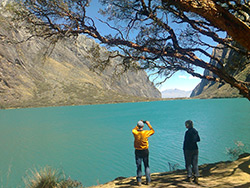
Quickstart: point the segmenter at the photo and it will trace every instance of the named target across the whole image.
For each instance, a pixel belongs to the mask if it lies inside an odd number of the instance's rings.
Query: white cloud
[[[199,79],[201,78],[194,77],[190,75],[188,79]]]
[[[181,75],[178,76],[178,77],[183,79],[187,79],[187,76]]]

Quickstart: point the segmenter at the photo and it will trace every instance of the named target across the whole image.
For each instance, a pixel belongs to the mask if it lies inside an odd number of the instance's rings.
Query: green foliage
[[[247,149],[247,146],[240,141],[235,141],[235,144],[236,146],[232,148],[226,148],[226,149],[227,156],[228,154],[231,160],[236,160],[241,154],[246,153]]]
[[[33,171],[31,169],[31,175],[27,175],[27,176],[24,180],[24,181],[26,188],[81,188],[83,187],[81,183],[76,181],[71,180],[70,178],[66,178],[65,174],[62,172],[58,170],[55,170],[50,167],[47,166],[39,170],[38,172],[36,169]]]

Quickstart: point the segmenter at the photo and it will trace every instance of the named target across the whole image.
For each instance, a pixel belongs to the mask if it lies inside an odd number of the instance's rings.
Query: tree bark
[[[232,37],[234,41],[238,42],[240,44],[249,51],[250,51],[250,27],[222,7],[218,5],[212,0],[196,0],[198,1],[190,0],[162,0],[163,3],[169,4],[173,4],[180,7],[183,10],[188,12],[190,11],[195,13],[205,18],[212,25],[227,32],[227,34],[231,36]]]

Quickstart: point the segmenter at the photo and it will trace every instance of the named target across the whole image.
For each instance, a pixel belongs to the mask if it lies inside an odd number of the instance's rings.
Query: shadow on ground
[[[151,175],[152,181],[149,187],[176,187],[180,188],[195,187],[225,187],[246,188],[250,188],[250,178],[248,182],[248,180],[242,181],[245,176],[240,177],[240,175],[250,175],[250,162],[249,153],[242,156],[235,162],[228,161],[202,165],[199,168],[200,174],[200,178],[199,185],[192,183],[186,181],[186,170],[178,170],[173,172],[157,173]],[[115,182],[116,187],[128,188],[131,187],[137,187],[135,176],[134,178],[124,179],[126,178],[118,179],[116,183]],[[243,160],[244,157],[247,160]],[[145,176],[143,180],[145,181]]]
[[[204,187],[209,188],[232,188],[230,187],[239,188],[250,188],[250,154],[243,155],[237,160],[233,162],[231,161],[221,162],[210,164],[206,164],[199,166],[200,176],[199,181],[199,185],[192,182],[191,183],[186,181],[186,170],[178,170],[171,172],[155,173],[151,174],[152,181],[150,185],[151,186],[145,185],[145,177],[142,177],[142,188],[145,187],[163,188],[167,187],[176,188],[200,188]],[[103,185],[99,185],[98,187],[103,188],[126,188],[137,187],[136,177],[124,178],[126,177],[119,177],[113,181]]]

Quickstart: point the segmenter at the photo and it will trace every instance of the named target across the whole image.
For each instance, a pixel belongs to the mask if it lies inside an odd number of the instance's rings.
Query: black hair
[[[188,128],[193,128],[193,121],[192,120],[188,120],[184,123],[186,124]]]

